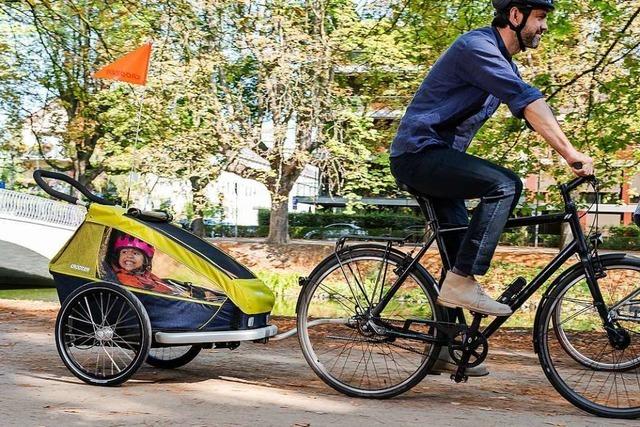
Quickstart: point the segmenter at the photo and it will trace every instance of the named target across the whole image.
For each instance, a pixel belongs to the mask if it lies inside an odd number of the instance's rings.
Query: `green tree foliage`
[[[96,80],[92,75],[97,69],[136,47],[154,30],[149,24],[163,11],[160,2],[154,7],[125,0],[119,1],[72,0],[61,2],[27,0],[18,2],[3,2],[0,6],[1,31],[0,36],[0,105],[14,123],[30,128],[36,137],[41,153],[48,138],[53,138],[61,142],[62,150],[61,155],[70,161],[44,159],[55,169],[71,172],[82,184],[89,184],[102,172],[118,173],[124,169],[117,156],[128,150],[134,140],[136,107],[131,95],[131,88],[117,86],[111,91],[109,82]],[[153,129],[144,128],[141,135],[153,135]]]
[[[608,0],[565,0],[557,2],[557,9],[549,17],[549,31],[543,38],[541,47],[514,56],[524,78],[542,90],[561,121],[561,125],[574,145],[595,157],[597,173],[606,186],[618,184],[638,171],[640,152],[637,148],[639,83],[638,78],[638,47],[640,43],[639,2]],[[352,45],[354,62],[360,65],[360,72],[347,76],[345,85],[351,88],[354,102],[373,112],[383,107],[403,111],[430,67],[444,50],[461,34],[472,29],[490,24],[493,12],[490,2],[482,0],[418,1],[398,0],[387,3],[388,8],[380,10],[376,1],[367,2],[362,17],[353,31]],[[496,116],[483,127],[470,149],[471,153],[505,165],[523,176],[541,171],[563,182],[572,174],[540,137],[525,127],[524,123],[511,117],[506,107],[501,107]],[[391,172],[387,168],[384,172],[360,178],[361,185],[354,192],[365,195],[372,188],[384,187],[384,180]],[[389,147],[398,122],[377,121],[378,141],[373,147]],[[367,170],[377,173],[374,159]],[[389,185],[387,194],[394,194],[393,185]],[[553,196],[548,202],[559,202]],[[539,162],[547,157],[551,162]]]
[[[4,123],[22,124],[40,120],[39,111],[51,111],[53,126],[34,128],[42,144],[49,136],[60,139],[69,162],[50,161],[55,168],[72,171],[84,183],[90,183],[102,172],[113,174],[129,170],[133,158],[137,169],[165,177],[187,179],[192,184],[194,210],[207,210],[203,189],[225,169],[262,182],[272,195],[271,241],[287,241],[287,200],[294,183],[308,163],[319,166],[331,190],[355,200],[364,196],[390,196],[398,193],[388,168],[388,149],[403,111],[429,69],[445,49],[462,33],[491,23],[492,9],[489,0],[271,0],[264,2],[240,2],[228,0],[159,0],[141,3],[128,0],[68,0],[63,2],[29,1],[0,3],[0,105]],[[639,84],[640,0],[559,0],[540,48],[515,56],[524,78],[543,90],[574,145],[596,157],[596,170],[606,185],[618,183],[636,173],[640,153],[637,149]],[[502,108],[480,131],[470,152],[515,169],[521,176],[542,171],[564,181],[571,173],[542,140]],[[142,103],[140,130],[136,125],[141,92],[127,85],[94,80],[92,72],[150,39],[155,43],[150,79]],[[138,147],[132,146],[138,132]]]
[[[639,2],[593,1],[576,1],[561,2],[558,11],[552,15],[549,32],[543,39],[541,48],[518,56],[524,78],[542,89],[561,122],[562,128],[576,147],[591,154],[596,160],[596,171],[604,186],[619,185],[638,171],[638,157],[637,142],[639,116],[637,106],[639,91],[637,46],[640,42]],[[474,147],[474,152],[508,165],[523,176],[540,170],[555,177],[560,182],[568,180],[571,174],[561,159],[547,148],[543,140],[509,117],[504,109],[497,120],[484,128],[479,136],[481,143]],[[538,161],[542,156],[554,160],[545,164]],[[551,193],[553,203],[558,201],[556,193]]]
[[[321,164],[334,153],[339,153],[357,163],[355,154],[362,150],[360,141],[345,137],[349,132],[344,126],[358,126],[359,117],[349,115],[350,105],[345,112],[339,101],[342,93],[334,84],[335,67],[342,52],[337,49],[346,33],[337,31],[345,24],[339,18],[355,7],[350,3],[315,0],[300,2],[274,1],[264,3],[213,1],[185,2],[184,7],[189,9],[175,20],[185,29],[175,45],[184,47],[171,56],[184,71],[183,76],[201,76],[196,80],[188,80],[184,106],[179,102],[174,112],[184,118],[173,127],[194,131],[182,133],[183,143],[173,138],[167,140],[179,154],[183,164],[193,157],[208,161],[207,167],[211,170],[225,169],[263,183],[271,194],[273,210],[269,240],[276,243],[288,241],[287,209],[289,192],[307,164]],[[197,170],[192,161],[186,169]],[[186,141],[197,149],[187,148]]]
[[[205,187],[217,178],[234,153],[223,153],[221,141],[233,138],[226,132],[216,132],[216,126],[228,105],[223,104],[214,81],[232,65],[225,57],[220,41],[225,38],[220,28],[219,9],[211,2],[172,1],[170,13],[163,14],[159,22],[161,36],[157,37],[153,66],[156,72],[148,90],[147,98],[154,111],[164,111],[162,137],[140,150],[141,170],[163,177],[188,180],[191,186],[193,212],[197,218],[215,207],[205,196]],[[235,146],[236,140],[227,147]]]

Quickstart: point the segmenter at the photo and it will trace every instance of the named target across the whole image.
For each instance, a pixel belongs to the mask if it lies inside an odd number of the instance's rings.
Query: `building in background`
[[[27,151],[17,159],[23,171],[20,181],[24,185],[32,181],[31,175],[34,170],[42,168],[50,169],[46,159],[63,166],[71,166],[71,159],[65,156],[56,136],[61,131],[60,124],[65,120],[60,116],[63,112],[56,104],[51,104],[33,114],[24,124],[22,138]],[[222,172],[216,181],[208,185],[205,191],[212,205],[220,205],[222,209],[222,221],[241,226],[258,224],[258,209],[270,209],[271,197],[266,187],[257,181],[243,178],[230,172]],[[188,181],[161,177],[151,174],[140,175],[135,173],[132,178],[132,196],[133,204],[143,209],[161,209],[170,207],[175,213],[177,218],[186,216],[191,199],[191,190]],[[318,167],[307,165],[294,185],[289,198],[289,211],[307,212],[315,210],[315,204],[297,203],[296,197],[303,196],[316,197],[320,187],[320,173]],[[241,153],[240,161],[253,168],[268,169],[268,163],[253,152],[246,150]],[[267,145],[272,144],[272,127],[266,122],[262,134],[263,142]],[[292,150],[295,122],[291,122],[284,148]],[[35,134],[48,135],[38,141]],[[63,185],[58,189],[65,191],[67,185]],[[122,177],[121,182],[128,182],[128,178]]]

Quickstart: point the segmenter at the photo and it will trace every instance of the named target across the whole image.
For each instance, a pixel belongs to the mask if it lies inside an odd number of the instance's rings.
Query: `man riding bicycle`
[[[570,165],[579,162],[583,168],[571,170],[580,177],[593,174],[593,159],[575,149],[566,137],[540,91],[523,81],[511,57],[516,53],[537,48],[543,34],[547,29],[546,16],[554,7],[554,0],[492,0],[496,15],[491,26],[470,31],[460,36],[434,64],[411,101],[402,119],[391,147],[391,172],[399,182],[430,198],[440,224],[450,227],[469,225],[468,229],[460,233],[446,233],[443,237],[452,270],[444,273],[438,303],[447,307],[461,307],[486,315],[503,316],[511,314],[510,307],[494,300],[485,293],[475,277],[486,273],[507,220],[519,200],[522,189],[522,180],[512,171],[483,159],[465,153],[471,141],[484,122],[495,113],[500,103],[505,103],[515,117],[525,119]],[[464,200],[481,198],[470,223]]]

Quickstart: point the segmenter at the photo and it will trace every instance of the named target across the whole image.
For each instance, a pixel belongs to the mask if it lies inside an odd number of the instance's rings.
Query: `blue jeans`
[[[418,153],[406,153],[400,156],[391,158],[391,172],[397,180],[426,196],[431,200],[440,226],[449,227],[470,225],[466,231],[443,233],[445,247],[451,265],[463,273],[477,275],[482,275],[486,273],[507,220],[519,200],[522,189],[522,181],[514,172],[485,160],[447,147],[426,147]],[[480,202],[473,214],[470,223],[464,200],[480,198]]]

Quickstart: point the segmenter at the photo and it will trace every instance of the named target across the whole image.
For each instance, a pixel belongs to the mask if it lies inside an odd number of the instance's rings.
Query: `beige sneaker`
[[[435,374],[439,374],[443,372],[456,373],[458,367],[454,360],[450,356],[448,348],[445,346],[441,348],[438,359],[429,373]],[[465,374],[470,377],[480,377],[489,375],[489,371],[485,364],[483,363],[474,367],[469,367],[465,370]]]
[[[437,303],[444,306],[453,308],[460,307],[465,308],[471,311],[483,314],[497,316],[506,316],[511,314],[512,310],[508,305],[497,302],[484,292],[480,284],[473,279],[456,274],[449,270],[447,273],[437,300]]]

